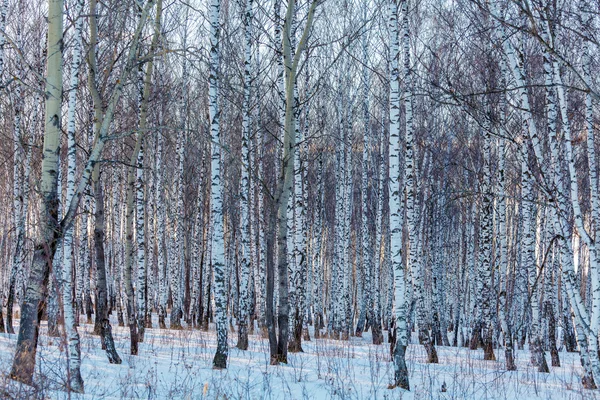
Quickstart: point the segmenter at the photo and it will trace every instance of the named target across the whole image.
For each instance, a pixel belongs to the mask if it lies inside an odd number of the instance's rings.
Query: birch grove
[[[10,379],[32,386],[38,381],[39,346],[55,346],[64,357],[65,391],[84,393],[85,336],[96,336],[109,364],[128,364],[150,349],[147,339],[159,330],[216,338],[211,367],[221,371],[256,351],[265,352],[265,368],[294,362],[322,343],[370,343],[390,365],[389,391],[418,390],[415,365],[426,362],[433,369],[456,362],[445,355],[448,347],[468,348],[484,365],[518,374],[526,365],[546,377],[565,367],[568,353],[577,353],[578,365],[572,368],[585,391],[596,389],[600,380],[600,248],[599,151],[597,136],[600,94],[597,4],[588,0],[565,1],[523,0],[438,2],[431,0],[270,0],[166,2],[159,0],[25,0],[17,2],[0,1],[0,110],[3,122],[0,230],[1,283],[0,331],[14,342]]]

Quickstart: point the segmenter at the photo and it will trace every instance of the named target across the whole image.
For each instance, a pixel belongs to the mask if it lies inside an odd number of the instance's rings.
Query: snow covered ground
[[[100,346],[99,338],[91,334],[93,325],[80,326],[82,338],[82,373],[85,384],[85,396],[71,395],[75,399],[286,399],[600,399],[600,391],[583,391],[580,382],[581,369],[578,354],[561,352],[561,368],[551,368],[551,374],[541,374],[529,365],[529,352],[520,350],[516,353],[518,372],[505,372],[502,350],[496,350],[497,361],[483,361],[483,350],[473,351],[462,348],[438,347],[440,365],[426,364],[423,347],[415,344],[408,347],[407,360],[410,373],[411,392],[386,389],[394,373],[389,354],[389,345],[373,346],[369,334],[346,342],[324,339],[303,342],[304,353],[290,355],[288,365],[268,366],[268,341],[251,335],[249,351],[235,349],[237,334],[230,332],[229,369],[220,371],[211,368],[216,342],[214,331],[206,332],[191,330],[176,331],[152,329],[146,331],[146,341],[140,345],[139,356],[129,356],[128,328],[113,327],[117,349],[123,360],[122,365],[110,365]],[[47,337],[43,328],[38,354],[37,390],[7,380],[17,335],[0,334],[0,398],[33,398],[66,399],[70,396],[60,389],[66,380],[65,356],[59,341]],[[447,392],[440,390],[445,381]]]

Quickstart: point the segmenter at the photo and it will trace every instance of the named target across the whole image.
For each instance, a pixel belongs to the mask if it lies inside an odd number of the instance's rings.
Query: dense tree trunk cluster
[[[593,389],[600,378],[599,336],[600,328],[600,211],[596,133],[598,122],[598,15],[591,1],[463,1],[447,3],[406,0],[248,0],[228,3],[214,0],[164,5],[162,0],[24,0],[17,3],[0,0],[0,107],[4,133],[0,256],[1,332],[13,333],[17,308],[20,320],[11,378],[32,384],[41,322],[48,321],[48,334],[65,338],[70,391],[83,392],[78,324],[92,322],[111,363],[120,363],[110,323],[129,326],[131,355],[137,355],[146,328],[173,329],[215,329],[218,341],[213,368],[227,368],[229,331],[237,332],[237,348],[247,350],[255,332],[268,339],[270,364],[288,363],[288,352],[303,352],[302,341],[325,338],[344,340],[370,332],[373,344],[382,345],[387,330],[395,374],[389,388],[410,389],[406,353],[408,345],[424,345],[429,363],[441,362],[435,346],[467,346],[515,371],[515,348],[529,347],[532,364],[542,373],[560,365],[559,350],[580,351],[584,387]]]

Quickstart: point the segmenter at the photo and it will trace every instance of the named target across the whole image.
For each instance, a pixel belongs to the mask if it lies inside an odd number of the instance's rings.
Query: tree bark
[[[48,39],[46,93],[45,130],[43,150],[41,187],[42,201],[40,207],[41,240],[36,243],[34,257],[26,292],[21,311],[20,327],[14,359],[10,375],[12,379],[28,384],[32,384],[39,331],[39,324],[44,308],[51,265],[59,236],[57,183],[59,162],[58,158],[61,129],[62,71],[63,29],[63,17],[64,5],[62,0],[50,0],[48,6]]]
[[[105,228],[104,200],[102,184],[100,177],[99,171],[95,171],[93,179],[94,183],[94,192],[96,203],[94,234],[94,238],[96,254],[97,288],[96,317],[96,324],[98,327],[101,338],[102,348],[106,350],[108,359],[111,364],[121,364],[121,359],[117,353],[112,335],[112,330],[109,319],[108,310],[108,302],[107,273],[105,265],[105,254],[104,250]]]

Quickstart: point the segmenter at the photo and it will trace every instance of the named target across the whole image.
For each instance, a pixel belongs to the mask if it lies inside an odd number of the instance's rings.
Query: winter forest
[[[600,2],[593,0],[0,0],[0,399],[39,399],[600,399],[600,257],[599,141],[594,138],[600,122]]]

